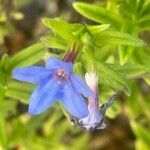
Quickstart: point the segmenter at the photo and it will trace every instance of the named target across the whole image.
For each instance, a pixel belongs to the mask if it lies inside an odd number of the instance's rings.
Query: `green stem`
[[[85,46],[84,46],[85,60],[88,72],[89,71],[94,71],[95,69],[94,56],[93,51],[94,51],[92,46],[87,45]]]

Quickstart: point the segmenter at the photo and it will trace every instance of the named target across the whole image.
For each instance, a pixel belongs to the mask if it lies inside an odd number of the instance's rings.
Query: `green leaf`
[[[149,30],[150,28],[150,14],[149,16],[150,12],[145,15],[140,17],[138,20],[137,24],[139,25],[139,29],[140,31]]]
[[[78,74],[82,74],[83,72],[83,64],[82,63],[78,61],[78,62],[75,63],[73,68],[74,72],[76,72]]]
[[[91,46],[84,46],[82,50],[83,50],[84,54],[82,57],[82,58],[84,61],[82,62],[84,62],[87,69],[88,70],[90,71],[94,69],[95,68],[94,63],[93,56],[93,52],[92,52],[94,48]]]
[[[145,144],[142,140],[138,139],[137,139],[135,143],[136,150],[149,150],[149,145]]]
[[[10,58],[7,54],[4,54],[1,59],[0,62],[0,67],[3,72],[9,72]]]
[[[145,42],[142,40],[132,35],[125,33],[117,32],[107,31],[103,31],[103,32],[99,34],[95,34],[93,37],[93,41],[95,41],[95,45],[97,46],[101,46],[103,43],[103,45],[108,44],[125,45],[128,45],[133,46],[140,47],[145,45]]]
[[[130,88],[128,84],[128,82],[123,74],[119,71],[117,71],[117,68],[115,66],[111,65],[111,66],[108,64],[100,63],[102,62],[97,62],[97,67],[99,78],[100,84],[103,84],[109,88],[111,88],[115,90],[118,90],[123,91],[127,94],[130,95]]]
[[[128,116],[133,119],[139,117],[137,116],[141,116],[139,115],[142,114],[142,109],[138,109],[141,107],[140,101],[141,99],[140,90],[139,92],[139,87],[138,87],[136,82],[133,84],[132,85],[131,90],[133,91],[130,96],[131,97],[127,97],[126,100],[126,105],[128,108]]]
[[[120,104],[116,101],[114,101],[113,105],[107,110],[106,115],[110,118],[114,118],[119,114],[121,113],[121,108]]]
[[[4,39],[7,34],[9,33],[10,29],[9,25],[5,23],[0,22],[0,34],[1,32],[0,37],[0,44],[2,45],[3,44],[5,39]],[[1,13],[1,12],[0,11],[0,13]]]
[[[109,0],[111,1],[107,1],[106,8],[110,11],[116,14],[118,14],[119,13],[117,1],[115,0]]]
[[[80,41],[84,44],[82,45],[88,46],[86,45],[90,46],[89,45],[92,46],[93,46],[93,41],[92,37],[93,37],[91,33],[87,31],[85,31],[85,33],[84,31],[80,37]]]
[[[75,9],[77,11],[82,15],[87,18],[99,23],[104,23],[108,24],[106,23],[113,25],[111,26],[116,28],[117,28],[117,29],[121,27],[121,20],[120,18],[122,17],[115,15],[117,14],[113,14],[113,12],[111,12],[108,10],[100,6],[97,6],[89,4],[78,2],[77,2],[73,4],[73,6]]]
[[[68,49],[68,45],[69,45],[65,40],[58,35],[56,34],[52,35],[49,35],[42,38],[42,41],[46,47],[50,48],[54,48],[61,49],[66,51]]]
[[[8,145],[8,135],[6,129],[7,129],[6,126],[6,122],[4,117],[1,111],[0,114],[0,147],[3,146],[1,147],[5,149]]]
[[[114,51],[116,51],[116,46],[110,45],[104,45],[106,46],[99,47],[95,47],[94,54],[94,58],[95,58],[100,61],[105,62],[108,58],[109,56],[113,54]]]
[[[111,90],[113,89],[109,89],[108,86],[103,84],[104,85],[100,84],[99,93],[100,93],[99,100],[99,104],[102,105],[105,103],[107,103],[112,95],[116,94],[116,92],[114,91]],[[121,106],[117,98],[116,97],[112,105],[106,112],[106,116],[110,118],[116,118],[116,116],[120,114],[121,110]]]
[[[118,71],[120,70],[121,71],[126,75],[126,78],[130,79],[134,79],[146,76],[148,74],[150,74],[150,69],[143,65],[135,64],[128,64],[121,66],[119,70]]]
[[[150,138],[150,130],[147,128],[145,128],[139,124],[134,121],[131,122],[131,127],[133,130],[136,136],[140,139],[145,143],[150,146],[150,142],[149,144]]]
[[[150,18],[146,20],[144,20],[139,23],[140,31],[149,30],[150,30]]]
[[[132,47],[125,45],[120,45],[119,50],[119,57],[120,63],[121,65],[125,64],[132,55],[133,51],[134,51],[134,47]],[[121,31],[123,33],[128,33],[133,35],[137,35],[138,32],[137,25],[132,22],[131,23],[132,18],[128,17],[124,22],[122,26]]]
[[[131,56],[134,50],[134,47],[130,47],[125,45],[121,45],[119,48],[119,60],[121,65],[124,65],[128,60]]]
[[[145,82],[150,86],[150,77],[144,77]]]
[[[3,115],[6,119],[9,115],[10,117],[10,113],[12,115],[17,113],[17,109],[16,109],[18,102],[11,99],[6,99],[8,100],[3,100],[5,101],[1,102],[0,107],[1,112],[3,112]]]
[[[85,134],[82,135],[76,138],[78,139],[74,140],[73,141],[71,148],[72,146],[72,150],[80,150],[84,148],[84,149],[88,149],[88,144],[87,143],[89,139],[89,137]]]
[[[100,25],[93,25],[95,26],[91,25],[88,25],[86,26],[89,31],[93,34],[100,33],[100,32],[105,30],[109,28],[110,26],[110,24],[104,24]]]
[[[127,64],[120,66],[122,65],[113,65],[115,64],[111,65],[110,64],[108,65],[112,68],[113,68],[117,69],[115,70],[121,73],[125,76],[126,79],[135,79],[147,77],[148,74],[149,76],[150,72],[150,68],[149,68],[146,66],[138,64]]]
[[[136,5],[135,4],[127,3],[121,3],[119,6],[119,12],[120,10],[122,14],[123,11],[124,14],[129,15],[130,13],[130,16],[136,13]]]
[[[52,19],[46,18],[42,19],[42,20],[44,24],[45,25],[50,28],[53,32],[55,32],[61,36],[66,40],[72,41],[77,39],[76,38],[73,34],[73,32],[77,31],[81,28],[83,27],[79,24],[70,24],[64,21],[63,19],[59,18]]]
[[[150,13],[150,5],[149,0],[146,0],[144,4],[143,8],[140,13],[140,16],[144,16]]]
[[[92,26],[94,25],[88,25],[74,24],[70,24],[59,18],[53,19],[44,18],[43,21],[44,24],[50,28],[51,28],[54,33],[55,34],[44,38],[44,40],[43,40],[46,46],[48,46],[56,48],[66,49],[67,45],[69,45],[70,42],[81,42],[86,45],[88,42],[88,44],[91,43],[90,39],[93,34],[100,33],[108,28],[109,26],[108,24],[100,25]]]
[[[7,20],[7,14],[6,13],[1,11],[0,14],[0,22],[6,22]]]
[[[1,59],[0,62],[0,86],[1,88],[5,88],[7,84],[7,81],[10,77],[11,72],[10,67],[10,57],[6,54],[4,54]]]
[[[8,83],[7,92],[6,90],[5,96],[20,100],[22,102],[27,104],[30,96],[34,89],[35,89],[35,85],[32,85],[28,83],[20,82],[16,81],[12,81]]]
[[[148,119],[144,121],[146,122],[145,123],[149,121],[150,120],[149,109],[150,105],[149,100],[149,95],[143,95],[141,92],[141,88],[139,87],[139,83],[135,81],[132,81],[132,91],[133,91],[130,97],[127,97],[127,101],[126,101],[127,103],[129,115],[130,118],[135,119],[139,118],[141,115],[146,118]],[[142,124],[142,117],[139,121],[140,123],[140,120]]]
[[[150,46],[147,46],[143,48],[138,48],[138,50],[134,51],[133,55],[132,56],[132,61],[137,64],[141,64],[141,65],[145,66],[150,69],[150,58],[149,60],[150,52]]]
[[[137,13],[140,13],[143,8],[145,1],[146,0],[137,0],[136,3],[136,7]]]
[[[13,57],[12,58],[10,64],[11,62],[11,69],[15,68],[16,67],[22,67],[32,65],[36,63],[40,60],[41,60],[42,56],[44,53],[44,46],[40,43],[36,44],[35,44],[28,47],[24,49],[18,53]]]

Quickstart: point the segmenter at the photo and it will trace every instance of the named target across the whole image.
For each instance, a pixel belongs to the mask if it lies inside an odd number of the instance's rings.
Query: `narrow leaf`
[[[116,69],[114,65],[113,67],[108,64],[103,64],[105,63],[98,62],[97,68],[100,80],[100,85],[101,83],[105,85],[109,88],[115,89],[116,90],[120,90],[126,92],[126,94],[130,95],[130,89],[128,83],[123,74],[118,71],[117,72],[117,67]]]
[[[139,124],[133,121],[131,122],[131,126],[136,136],[140,139],[145,143],[150,146],[150,142],[149,144],[150,138],[150,130],[143,127]]]
[[[9,72],[10,58],[7,54],[4,54],[1,59],[0,62],[0,67],[3,72]]]
[[[28,83],[20,82],[16,81],[12,81],[10,82],[9,82],[5,96],[20,100],[20,101],[24,103],[28,103],[29,98],[31,94],[35,88],[35,85],[32,85]]]
[[[46,47],[51,48],[55,48],[65,50],[69,49],[68,48],[68,44],[64,39],[57,35],[49,35],[44,37],[43,36],[42,41]]]
[[[123,66],[121,66],[119,70],[125,73],[123,74],[126,74],[126,78],[130,79],[134,79],[143,77],[147,75],[148,74],[150,74],[150,69],[145,66],[137,64],[127,64]]]
[[[120,63],[121,65],[125,64],[132,55],[133,52],[135,48],[133,47],[132,47],[125,45],[120,45],[119,48],[119,57]],[[138,32],[137,29],[136,25],[130,21],[131,19],[129,16],[124,22],[121,28],[121,32],[124,33],[128,33],[132,35],[137,35]]]
[[[82,15],[87,18],[99,23],[104,23],[108,24],[107,23],[112,25],[113,27],[117,28],[117,29],[121,27],[121,20],[119,15],[118,17],[115,13],[114,15],[113,12],[111,12],[108,10],[100,6],[97,6],[89,4],[78,2],[77,2],[73,4],[73,6],[76,10],[77,11]]]
[[[139,23],[140,31],[150,30],[150,18],[146,20],[144,20]]]
[[[61,36],[65,39],[71,41],[69,40],[74,40],[76,39],[74,35],[72,33],[79,30],[82,26],[79,24],[70,24],[64,21],[63,19],[59,18],[53,19],[46,18],[42,19],[42,20],[44,24],[45,25],[50,28],[53,32],[55,32]]]
[[[141,139],[137,139],[135,143],[135,149],[138,150],[149,150],[149,145],[148,145],[143,141]]]
[[[93,25],[95,26],[88,25],[87,28],[92,34],[95,34],[105,30],[109,28],[110,26],[110,24],[103,24],[101,25]]]
[[[11,63],[11,67],[12,69],[16,67],[19,67],[32,65],[36,63],[40,60],[41,60],[42,56],[44,52],[44,46],[40,43],[36,44],[35,44],[28,47],[24,49],[18,53],[13,57],[12,56]]]
[[[97,46],[101,46],[103,43],[103,45],[105,44],[109,44],[124,45],[136,46],[136,47],[140,46],[144,46],[145,44],[146,43],[142,40],[134,36],[127,33],[116,32],[108,31],[104,31],[99,34],[95,34],[93,37],[93,41],[95,41],[95,45]]]
[[[130,47],[126,45],[121,45],[119,48],[119,60],[121,65],[124,65],[128,60],[131,56],[134,50],[134,47]]]
[[[145,82],[150,86],[150,75],[149,75],[149,77],[144,77]],[[149,73],[150,74],[150,73]]]
[[[1,111],[0,113],[0,145],[5,149],[8,145],[8,134],[6,128],[7,130],[6,126],[6,122],[4,117]]]

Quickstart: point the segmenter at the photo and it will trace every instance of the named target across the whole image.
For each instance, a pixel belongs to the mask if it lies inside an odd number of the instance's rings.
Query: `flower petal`
[[[35,115],[35,114],[39,114],[41,113],[50,107],[51,107],[51,105],[56,101],[56,97],[55,99],[57,92],[58,88],[58,84],[56,84],[55,80],[51,79],[53,80],[47,81],[46,81],[36,89],[33,93],[30,98],[29,110],[28,111],[29,113]]]
[[[70,73],[73,71],[73,64],[68,62],[63,61],[62,66],[64,68]]]
[[[30,66],[31,67],[18,68],[14,69],[13,74],[13,78],[18,79],[16,80],[24,81],[32,83],[39,83],[37,84],[41,83],[41,81],[47,77],[50,77],[51,79],[51,72],[45,69],[44,67]]]
[[[71,82],[74,89],[78,92],[82,94],[86,97],[91,97],[95,96],[91,89],[90,89],[84,80],[79,76],[75,74],[72,74],[70,77]]]
[[[61,67],[62,60],[60,60],[56,58],[49,58],[46,62],[46,68],[47,68],[51,70],[52,69],[57,69]]]
[[[73,68],[72,70],[73,66],[73,64],[71,63],[66,62],[62,60],[55,58],[49,58],[46,62],[46,67],[51,70],[52,69],[57,69],[62,68],[66,69],[66,71],[70,72],[68,73],[72,72]]]
[[[88,108],[86,103],[85,102],[83,97],[81,97],[83,96],[79,94],[72,90],[74,89],[71,86],[71,84],[66,84],[64,87],[64,94],[61,100],[64,106],[69,112],[72,115],[76,117],[81,118],[86,117],[88,114]]]
[[[86,117],[79,120],[79,122],[82,126],[88,130],[90,129],[94,129],[98,127],[100,127],[101,124],[104,118],[104,116],[99,112],[91,113],[89,110],[89,115]]]

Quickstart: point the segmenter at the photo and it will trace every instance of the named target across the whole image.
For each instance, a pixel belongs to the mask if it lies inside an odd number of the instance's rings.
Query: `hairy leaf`
[[[102,62],[97,62],[98,64],[97,63],[97,68],[99,76],[100,83],[104,84],[105,86],[106,84],[108,88],[112,88],[113,89],[122,91],[126,92],[126,94],[130,95],[130,89],[128,83],[128,82],[124,76],[123,73],[122,73],[119,71],[117,71],[117,67],[116,69],[114,65],[113,67],[108,64],[100,63]]]
[[[120,68],[119,70],[125,73],[123,74],[126,74],[126,78],[131,79],[132,79],[136,78],[134,79],[146,76],[148,74],[150,74],[150,68],[147,67],[142,65],[136,64],[127,64],[121,67]]]
[[[63,19],[59,18],[53,19],[45,18],[42,20],[44,24],[45,25],[50,28],[53,32],[55,32],[61,36],[65,39],[70,41],[71,40],[75,40],[76,38],[72,33],[79,30],[82,26],[79,24],[70,24],[64,21]]]
[[[79,2],[77,2],[73,4],[73,6],[79,13],[85,17],[87,17],[87,18],[99,23],[106,23],[110,24],[114,27],[116,28],[120,28],[121,24],[121,20],[119,15],[118,17],[115,13],[114,15],[113,12],[111,12],[108,10],[100,6],[93,5]]]
[[[120,64],[123,65],[126,63],[131,56],[134,50],[134,47],[132,47],[125,45],[123,45],[119,47],[119,56]]]
[[[119,48],[119,60],[121,65],[125,64],[132,55],[132,54],[135,49],[136,48],[126,45],[120,45]],[[130,20],[132,19],[128,17],[124,22],[122,28],[121,27],[121,32],[126,33],[130,33],[132,35],[137,35],[137,29],[136,25],[132,22]]]
[[[132,35],[125,33],[118,32],[106,31],[101,32],[103,33],[95,34],[93,37],[93,41],[95,41],[95,45],[97,46],[101,46],[103,43],[103,45],[106,44],[112,44],[123,45],[138,46],[136,47],[140,46],[144,46],[145,44],[146,43],[142,40]]]
[[[55,48],[65,50],[69,49],[68,48],[68,43],[62,38],[58,35],[49,35],[44,37],[43,36],[42,41],[46,47],[51,48]]]
[[[36,86],[28,83],[27,83],[15,81],[10,81],[12,82],[9,82],[5,96],[12,98],[17,99],[24,103],[28,103],[29,98],[35,87]]]
[[[28,47],[24,49],[18,53],[13,57],[12,56],[11,63],[11,67],[12,69],[16,67],[21,67],[32,65],[36,63],[40,60],[41,60],[42,56],[44,52],[44,46],[40,43],[36,44],[35,44]]]
[[[104,24],[100,25],[86,25],[87,29],[93,34],[100,33],[100,32],[105,30],[109,28],[110,26],[110,24]]]

